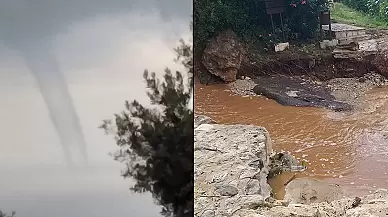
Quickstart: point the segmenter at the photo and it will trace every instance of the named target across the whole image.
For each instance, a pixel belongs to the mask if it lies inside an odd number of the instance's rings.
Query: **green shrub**
[[[249,7],[245,3],[249,2],[247,0],[243,1],[226,1],[204,0],[198,0],[194,2],[194,36],[195,48],[202,48],[210,38],[214,37],[218,33],[228,29],[232,29],[237,35],[242,36],[245,34],[250,34],[254,31],[255,25],[253,25],[254,21],[253,17],[249,17]]]
[[[327,0],[289,0],[286,9],[286,23],[287,27],[291,33],[296,33],[301,35],[300,38],[303,39],[310,38],[314,37],[317,29],[319,25],[319,17],[318,19],[319,12],[327,9]]]
[[[348,6],[356,10],[366,13],[368,13],[370,9],[369,10],[368,4],[368,0],[345,0],[343,3]]]
[[[380,18],[380,19],[388,21],[388,0],[345,0],[344,3],[345,4],[350,7],[354,9],[368,14],[372,16]]]
[[[367,6],[369,10],[368,13],[372,15],[376,15],[380,18],[388,21],[388,0],[370,0],[367,2]]]
[[[277,28],[275,32],[276,36],[272,35],[272,28],[270,20],[270,16],[266,14],[265,3],[263,0],[194,0],[194,41],[197,51],[203,49],[206,42],[220,32],[229,29],[233,30],[241,39],[246,41],[257,40],[261,40],[267,43],[271,41],[277,41],[281,35],[279,15],[274,15],[274,21]],[[319,23],[318,15],[320,10],[324,10],[327,4],[327,0],[285,0],[286,11],[283,15],[283,20],[285,28],[285,33],[288,39],[302,40],[314,37]]]

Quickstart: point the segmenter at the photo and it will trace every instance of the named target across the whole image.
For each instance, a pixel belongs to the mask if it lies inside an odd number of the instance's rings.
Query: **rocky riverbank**
[[[339,101],[347,103],[351,105],[355,108],[357,108],[359,104],[359,99],[372,89],[378,87],[383,87],[388,85],[388,79],[377,73],[372,72],[358,78],[338,78],[332,79],[324,83],[330,90],[332,95]]]
[[[214,122],[210,119],[203,121],[203,118],[197,117],[196,120],[201,119],[203,124],[195,124],[194,135],[194,170],[195,184],[194,191],[196,216],[229,216],[233,215],[243,207],[264,200],[270,196],[270,187],[267,181],[269,157],[272,152],[271,142],[268,133],[264,128],[251,125],[230,125],[208,124]]]
[[[305,179],[295,179],[287,184],[285,200],[276,200],[271,197],[271,190],[266,180],[273,164],[271,159],[274,155],[270,136],[265,128],[251,125],[227,125],[217,124],[209,118],[198,115],[195,119],[194,142],[195,203],[195,217],[224,216],[258,217],[265,216],[273,217],[284,216],[330,216],[386,216],[388,212],[388,191],[382,189],[363,197],[349,197],[343,198],[342,188],[338,185],[325,183],[317,180]]]
[[[229,30],[219,34],[208,43],[205,50],[200,54],[196,65],[195,72],[200,82],[208,84],[222,81],[230,84],[231,89],[235,94],[253,96],[259,94],[275,100],[284,105],[293,106],[306,106],[323,107],[337,111],[348,111],[358,107],[358,99],[373,87],[387,85],[388,69],[387,63],[388,51],[388,36],[384,34],[377,35],[369,40],[354,43],[358,49],[350,49],[346,46],[340,46],[332,50],[323,50],[313,44],[300,44],[291,45],[288,50],[282,52],[264,51],[253,49],[241,43],[236,34]]]

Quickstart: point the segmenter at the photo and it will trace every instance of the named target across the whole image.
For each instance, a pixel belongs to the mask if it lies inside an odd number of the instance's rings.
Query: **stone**
[[[335,47],[338,45],[338,41],[337,39],[333,39],[331,40],[324,40],[320,42],[320,48],[323,49]]]
[[[359,44],[359,50],[363,52],[370,52],[375,53],[379,50],[378,48],[378,44],[376,40],[374,39],[370,39],[372,40],[361,41],[357,44]]]
[[[350,42],[350,43],[339,45],[338,48],[344,50],[353,51],[357,51],[361,48],[360,47],[358,42]]]
[[[249,194],[255,194],[250,196],[257,196],[249,199],[257,201],[262,200],[270,196],[270,187],[267,182],[269,156],[272,152],[272,145],[266,128],[250,125],[243,125],[203,124],[194,129],[194,161],[196,172],[194,183],[196,192],[204,192],[199,195],[205,195],[214,196],[213,199],[217,199],[220,205],[209,208],[215,211],[215,216],[221,216],[225,214],[234,212],[248,200],[244,194],[247,188]],[[204,207],[203,200],[198,194],[195,198],[195,207]]]
[[[217,188],[216,193],[217,191],[220,195],[225,196],[234,196],[238,194],[238,189],[236,187],[229,185],[221,185],[216,187]]]
[[[250,162],[248,165],[249,166],[258,170],[261,170],[264,166],[263,160],[261,159],[257,159],[255,160]]]
[[[204,124],[215,124],[216,122],[214,120],[207,116],[201,115],[196,115],[194,119],[194,128],[197,128],[199,125]]]
[[[212,210],[207,210],[203,212],[201,216],[202,217],[214,217],[215,216],[215,212]]]
[[[287,42],[285,43],[280,43],[276,44],[274,48],[275,50],[275,52],[280,52],[285,50],[289,48],[289,43]]]
[[[261,190],[260,182],[257,180],[253,179],[249,182],[248,183],[245,189],[246,196],[247,195],[260,195],[262,193]]]
[[[257,95],[251,90],[254,88],[255,84],[251,79],[246,79],[249,77],[245,77],[245,79],[244,80],[240,79],[236,80],[235,82],[229,83],[230,90],[235,94],[243,96],[247,96],[251,95],[252,96]]]
[[[272,155],[271,154],[269,169],[270,167],[268,178],[270,178],[274,177],[274,176],[284,172],[293,172],[300,171],[295,169],[300,167],[305,168],[299,164],[299,163],[290,153],[286,152],[279,152]]]
[[[242,172],[239,178],[242,179],[250,178],[251,179],[255,177],[256,177],[256,176],[260,171],[262,169],[258,169],[250,168],[251,169],[247,169]]]
[[[243,49],[241,45],[238,40],[237,35],[233,31],[229,30],[220,33],[216,38],[211,40],[207,45],[204,51],[202,58],[202,63],[210,73],[219,77],[225,82],[231,82],[236,81],[237,77],[237,73],[240,68],[244,55]]]
[[[200,197],[196,199],[194,206],[195,211],[201,211],[207,208],[208,208],[208,207],[210,203],[211,198],[205,197]]]
[[[386,77],[388,77],[388,37],[385,38],[377,42],[378,46],[378,51],[371,63],[372,63],[373,66],[377,68],[380,74]]]
[[[264,198],[260,195],[248,195],[241,197],[241,199],[240,199],[242,207],[252,209],[256,209],[264,204],[265,202]]]
[[[309,204],[314,203],[325,202],[329,203],[335,200],[341,199],[345,194],[344,190],[340,186],[335,184],[331,184],[314,179],[308,178],[298,178],[300,179],[295,179],[290,182],[286,187],[286,193],[283,200],[287,200],[291,203]]]
[[[352,208],[356,208],[359,204],[360,206],[361,200],[361,198],[357,197],[356,196],[352,204]]]

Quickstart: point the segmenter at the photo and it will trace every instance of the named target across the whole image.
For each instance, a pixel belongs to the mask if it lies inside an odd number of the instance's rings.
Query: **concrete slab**
[[[363,41],[359,42],[359,49],[360,51],[373,52],[377,52],[378,50],[378,44],[376,40],[372,39],[372,40]]]
[[[346,24],[337,23],[333,23],[332,26],[332,30],[333,32],[350,31],[365,30],[365,28],[354,26]],[[329,25],[324,25],[322,26],[323,30],[328,31],[329,29]]]
[[[289,48],[289,43],[287,42],[285,43],[280,43],[275,45],[275,52],[280,52],[285,50]]]
[[[334,40],[324,40],[320,42],[320,45],[321,49],[325,49],[331,47],[336,47],[338,44],[338,40],[336,39],[332,39]]]

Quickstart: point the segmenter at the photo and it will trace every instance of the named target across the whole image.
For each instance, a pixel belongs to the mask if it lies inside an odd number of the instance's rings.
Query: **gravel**
[[[235,82],[229,83],[230,89],[234,94],[244,96],[253,96],[257,95],[253,92],[253,88],[257,85],[248,77],[243,78],[245,79],[236,80]]]
[[[388,80],[382,76],[374,72],[366,74],[360,78],[336,78],[329,81],[325,83],[331,91],[331,93],[337,100],[356,106],[359,104],[359,99],[369,91],[373,88],[377,87],[388,86]]]

